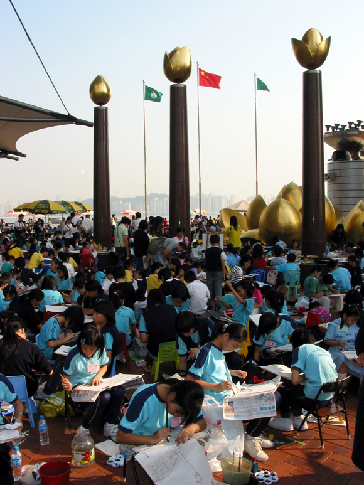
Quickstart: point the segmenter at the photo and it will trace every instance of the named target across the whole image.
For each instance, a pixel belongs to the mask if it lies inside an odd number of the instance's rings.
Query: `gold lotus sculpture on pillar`
[[[110,99],[112,94],[110,85],[105,77],[98,75],[90,85],[90,97],[92,101],[96,104],[100,106],[104,105],[108,103]]]
[[[313,70],[321,66],[327,58],[331,41],[331,36],[324,40],[320,32],[316,28],[311,28],[303,36],[302,40],[298,40],[294,38],[291,39],[293,51],[297,61],[303,67],[309,70]]]
[[[177,47],[169,53],[165,52],[163,63],[163,67],[164,73],[168,80],[174,83],[182,83],[186,81],[190,76],[192,71],[192,63],[190,51],[188,46],[181,47],[183,48]]]
[[[257,195],[250,204],[248,209],[246,218],[247,222],[248,229],[251,230],[255,229],[259,227],[259,220],[262,213],[267,206],[263,198],[259,195]]]
[[[364,219],[364,203],[361,199],[346,217],[343,223],[344,228],[347,233],[349,240],[355,243],[364,239],[364,229],[363,225]]]

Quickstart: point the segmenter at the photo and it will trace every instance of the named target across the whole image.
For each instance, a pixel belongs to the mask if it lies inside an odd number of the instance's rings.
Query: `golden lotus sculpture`
[[[257,195],[250,204],[247,213],[246,217],[247,225],[248,229],[255,229],[259,227],[259,223],[260,217],[262,213],[267,206],[263,198],[259,195]]]
[[[241,238],[242,239],[253,239],[259,242],[260,238],[259,228],[255,228],[257,229],[253,229],[249,230],[242,235]]]
[[[340,208],[333,204],[333,205],[335,212],[335,227],[339,224],[343,222],[343,214]]]
[[[282,198],[292,203],[297,210],[301,210],[302,206],[302,187],[298,186],[296,183],[292,182],[283,187],[277,197],[278,198]]]
[[[221,214],[219,220],[219,224],[221,228],[228,228],[230,225],[230,217],[233,216],[237,217],[237,220],[238,224],[243,231],[247,231],[249,229],[248,228],[245,216],[238,211],[231,209],[227,208],[223,208],[225,209],[222,209]]]
[[[349,233],[356,223],[356,222],[359,217],[364,211],[364,203],[361,199],[350,212],[346,217],[343,222],[344,228],[347,233]]]
[[[336,215],[334,207],[330,200],[325,196],[325,223],[327,237],[335,228],[336,226]]]
[[[324,40],[320,32],[314,28],[310,28],[304,35],[300,41],[294,38],[291,39],[294,54],[299,64],[306,69],[313,70],[321,66],[327,58],[331,41],[331,36]]]
[[[104,105],[108,103],[112,95],[111,88],[106,78],[100,75],[98,75],[90,85],[90,97],[92,101],[96,104],[100,106]]]
[[[363,225],[364,221],[364,212],[361,212],[355,219],[354,223],[352,224],[347,232],[347,236],[349,241],[353,242],[355,244],[360,241],[364,241],[364,229]]]
[[[188,46],[181,47],[183,48],[177,47],[169,53],[166,52],[164,56],[163,67],[164,73],[168,80],[174,83],[182,83],[186,81],[190,76],[192,71],[192,63],[190,51]]]
[[[296,209],[292,203],[282,198],[278,198],[267,207],[266,207],[260,217],[259,224],[259,235],[265,244],[273,244],[273,236],[277,236],[288,244],[294,239],[301,241],[302,237],[302,217],[300,212]]]

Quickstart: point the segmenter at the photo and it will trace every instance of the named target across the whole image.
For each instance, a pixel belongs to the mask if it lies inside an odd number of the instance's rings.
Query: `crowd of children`
[[[99,420],[104,419],[104,434],[123,444],[154,444],[168,438],[171,417],[183,417],[184,426],[177,440],[180,444],[207,426],[201,411],[204,394],[221,403],[239,380],[249,379],[251,370],[257,365],[282,364],[292,368],[292,379],[283,381],[276,393],[277,409],[280,415],[272,418],[252,419],[245,424],[245,452],[261,461],[269,459],[263,449],[275,446],[264,434],[266,427],[289,431],[303,424],[302,408],[309,407],[322,384],[344,378],[350,373],[361,378],[364,373],[364,362],[348,360],[341,351],[354,349],[363,313],[361,292],[352,288],[358,268],[356,257],[350,259],[348,271],[331,259],[327,266],[330,273],[320,279],[321,267],[315,265],[303,284],[304,294],[313,306],[324,309],[330,320],[322,345],[315,345],[312,332],[289,315],[280,277],[273,287],[265,282],[267,270],[271,269],[284,277],[287,271],[300,271],[295,262],[297,245],[290,251],[279,238],[271,252],[274,256],[268,267],[262,244],[239,248],[237,233],[241,230],[233,218],[228,233],[230,244],[224,252],[217,234],[211,234],[204,261],[193,261],[186,251],[188,242],[180,227],[174,240],[177,244],[164,245],[161,260],[151,258],[151,264],[144,268],[144,255],[130,256],[124,262],[99,270],[91,252],[93,242],[89,234],[83,242],[77,238],[71,242],[80,248],[80,256],[90,257],[90,266],[78,265],[70,255],[70,240],[43,241],[40,245],[31,239],[23,243],[29,256],[27,265],[19,243],[6,244],[2,259],[0,286],[0,314],[3,338],[0,342],[0,372],[8,376],[25,375],[29,396],[43,398],[62,387],[66,392],[81,384],[96,385],[112,373],[117,358],[122,360],[120,334],[124,335],[127,348],[146,352],[143,371],[150,373],[162,342],[175,342],[179,358],[178,372],[184,380],[169,379],[142,386],[134,393],[126,413],[120,420],[125,391],[121,385],[102,392],[95,402],[83,405],[83,418],[79,433],[87,432]],[[344,307],[337,318],[330,318],[330,295],[348,289]],[[17,402],[11,386],[6,379],[0,376],[0,397]],[[260,285],[247,276],[253,269],[265,272]],[[269,349],[291,345],[293,350],[272,357]],[[47,309],[51,306],[67,306],[65,310],[46,319]],[[39,390],[35,371],[41,371],[47,376],[45,386]],[[72,346],[66,357],[57,356],[54,351],[62,345]],[[320,407],[330,402],[333,394],[320,396]],[[224,321],[225,316],[213,310],[221,310],[230,314],[232,320]],[[140,220],[139,230],[145,233],[148,223]],[[257,326],[251,318],[252,314],[260,312]],[[245,357],[235,351],[247,349]]]

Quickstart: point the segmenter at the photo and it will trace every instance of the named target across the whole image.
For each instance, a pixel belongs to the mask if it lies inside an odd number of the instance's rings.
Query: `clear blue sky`
[[[105,75],[114,93],[109,103],[111,196],[143,195],[143,115],[142,82],[164,93],[161,104],[147,102],[147,134],[148,192],[168,192],[169,150],[169,81],[165,78],[162,67],[164,52],[179,46],[189,45],[192,55],[193,73],[187,82],[191,195],[198,191],[197,106],[196,60],[205,71],[222,75],[221,90],[200,88],[202,176],[202,193],[254,195],[255,191],[254,114],[254,72],[268,85],[270,92],[258,92],[258,136],[259,190],[260,194],[277,194],[282,186],[292,180],[301,184],[302,146],[302,68],[295,59],[291,47],[291,37],[301,39],[307,29],[317,27],[324,37],[331,35],[332,41],[329,55],[323,67],[324,124],[345,123],[364,116],[362,89],[364,74],[362,55],[363,38],[360,27],[364,9],[363,0],[352,0],[348,5],[341,1],[305,0],[224,0],[170,0],[140,1],[110,0],[64,0],[60,2],[45,0],[13,0],[17,9],[70,113],[80,118],[93,120],[93,104],[89,97],[89,85],[98,74]],[[17,143],[18,150],[28,155],[18,162],[1,160],[2,187],[0,201],[53,198],[60,193],[64,199],[87,198],[93,195],[93,129],[81,126],[66,126],[45,129],[25,136]],[[1,95],[60,112],[64,111],[8,1],[1,0],[0,63]],[[325,162],[331,155],[332,149],[325,146]]]

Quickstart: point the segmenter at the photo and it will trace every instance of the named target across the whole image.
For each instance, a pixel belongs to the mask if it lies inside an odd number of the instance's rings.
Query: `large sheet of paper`
[[[273,364],[275,365],[260,366],[261,368],[266,370],[274,374],[279,375],[288,379],[291,379],[291,375],[292,373],[291,368],[281,364]]]
[[[203,449],[196,440],[191,440],[184,444],[179,446],[169,443],[165,443],[141,449],[135,458],[141,465],[152,480],[157,485],[213,485],[216,483],[213,478],[208,462]]]
[[[349,351],[343,350],[342,353],[348,360],[356,360],[358,358],[357,354],[355,350]]]
[[[280,381],[280,376],[277,377],[269,381],[259,384],[252,385],[238,384],[229,395],[224,398],[223,403],[223,418],[229,420],[246,420],[267,417],[272,417],[276,415],[276,403],[274,395]]]
[[[273,348],[267,348],[267,352],[272,355],[279,355],[279,354],[287,352],[291,352],[293,350],[291,344],[287,344],[282,346]]]
[[[77,386],[72,392],[72,400],[75,402],[95,402],[99,394],[105,390],[114,387],[122,385],[126,388],[134,386],[138,386],[144,384],[143,377],[142,375],[136,375],[124,374],[120,373],[110,378],[103,379],[101,383],[97,386],[83,385]]]
[[[65,356],[67,356],[72,347],[71,346],[61,345],[54,353],[58,355]]]

